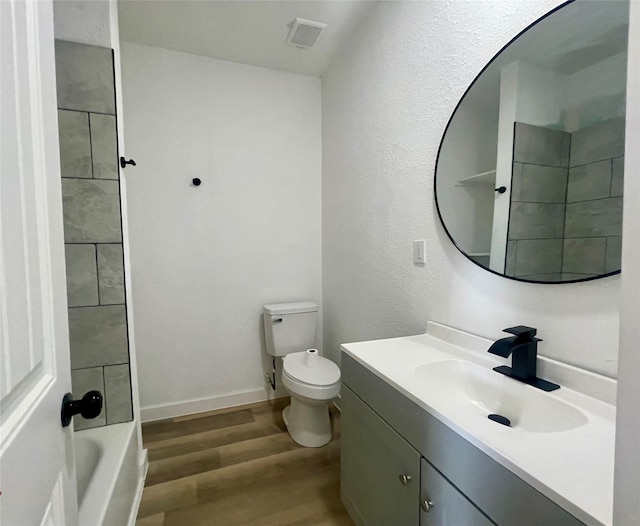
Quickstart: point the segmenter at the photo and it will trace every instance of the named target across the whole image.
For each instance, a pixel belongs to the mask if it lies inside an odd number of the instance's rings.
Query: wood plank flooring
[[[149,454],[149,468],[136,526],[286,526],[353,526],[340,500],[339,489],[339,441],[340,437],[339,412],[332,407],[333,440],[323,448],[305,448],[296,444],[287,433],[280,413],[289,402],[287,397],[273,401],[143,424],[143,440]]]

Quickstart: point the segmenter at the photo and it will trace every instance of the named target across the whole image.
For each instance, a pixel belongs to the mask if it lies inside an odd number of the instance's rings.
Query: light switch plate
[[[424,265],[426,262],[426,247],[425,240],[424,239],[420,240],[414,240],[413,245],[413,260],[414,264],[419,265]]]

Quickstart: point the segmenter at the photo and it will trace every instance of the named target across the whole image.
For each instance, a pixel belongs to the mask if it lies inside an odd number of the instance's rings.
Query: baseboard
[[[252,403],[263,401],[270,399],[267,392],[263,389],[250,391],[208,398],[155,406],[147,407],[142,407],[140,411],[141,422],[148,422],[181,416]]]
[[[144,488],[148,467],[148,453],[147,449],[144,449],[139,452],[139,474],[140,474],[131,512],[128,522],[128,526],[135,526]]]

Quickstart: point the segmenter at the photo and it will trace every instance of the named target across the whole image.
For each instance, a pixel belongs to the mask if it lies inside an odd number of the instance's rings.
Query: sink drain
[[[497,414],[489,414],[488,417],[489,419],[498,423],[506,426],[509,427],[511,426],[511,421],[507,418],[501,415]]]

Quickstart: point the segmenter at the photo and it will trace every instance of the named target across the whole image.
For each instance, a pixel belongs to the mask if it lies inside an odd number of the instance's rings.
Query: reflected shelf
[[[476,174],[459,179],[457,184],[454,185],[456,186],[489,185],[494,186],[496,179],[496,169]]]

